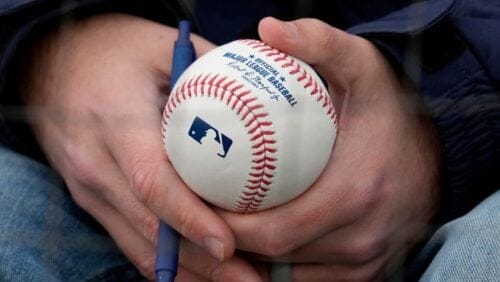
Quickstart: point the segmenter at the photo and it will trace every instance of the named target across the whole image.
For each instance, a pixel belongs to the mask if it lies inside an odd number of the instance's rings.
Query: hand
[[[365,280],[383,279],[403,263],[408,251],[422,238],[435,211],[439,197],[440,155],[432,122],[426,118],[420,106],[417,95],[402,83],[391,67],[378,50],[367,40],[343,32],[315,19],[303,19],[291,22],[280,22],[269,17],[260,22],[259,31],[262,40],[274,47],[308,62],[327,80],[339,115],[338,135],[329,163],[321,176],[304,194],[292,201],[277,208],[249,215],[240,215],[219,210],[234,231],[238,249],[257,254],[260,260],[292,262],[293,280],[300,281]]]
[[[101,15],[68,25],[44,38],[34,48],[25,82],[21,86],[24,99],[34,117],[32,126],[36,136],[50,163],[63,177],[75,201],[102,224],[125,254],[147,278],[154,279],[155,249],[159,217],[172,226],[204,253],[207,262],[203,268],[189,265],[186,259],[181,257],[181,277],[196,273],[207,276],[220,277],[218,269],[232,269],[231,265],[242,266],[237,257],[232,258],[234,247],[234,239],[230,229],[214,212],[194,195],[179,178],[168,161],[162,145],[161,128],[161,115],[167,96],[173,43],[177,36],[176,30],[153,22],[126,15]],[[193,40],[199,55],[215,46],[194,35]],[[248,266],[247,276],[256,276]],[[189,252],[181,250],[185,257]],[[246,268],[237,267],[244,273]]]

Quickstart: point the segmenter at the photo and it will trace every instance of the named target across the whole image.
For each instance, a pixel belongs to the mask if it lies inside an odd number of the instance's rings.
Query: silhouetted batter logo
[[[198,117],[195,117],[191,126],[188,133],[191,138],[192,138],[200,144],[203,145],[206,150],[212,151],[222,158],[225,158],[233,142],[232,139],[221,133],[214,127],[209,124],[205,121]]]

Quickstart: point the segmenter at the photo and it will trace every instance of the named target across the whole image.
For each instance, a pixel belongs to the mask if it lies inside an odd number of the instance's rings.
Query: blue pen
[[[156,273],[157,281],[162,282],[173,282],[177,273],[179,244],[179,234],[171,227],[162,221],[160,221],[157,248]],[[172,66],[171,81],[170,85],[172,87],[183,72],[195,59],[195,53],[193,45],[190,39],[190,22],[184,20],[179,22],[178,32],[178,38],[174,44],[173,61]]]

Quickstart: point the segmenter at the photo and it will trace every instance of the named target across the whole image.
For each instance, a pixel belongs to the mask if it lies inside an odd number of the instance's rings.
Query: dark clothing
[[[427,110],[434,119],[438,129],[444,156],[444,201],[439,220],[445,222],[462,215],[500,187],[500,49],[497,44],[500,39],[500,1],[482,0],[455,0],[404,1],[400,0],[374,1],[355,0],[345,1],[298,1],[270,0],[240,1],[222,0],[186,1],[179,3],[167,0],[121,0],[2,0],[0,4],[0,95],[4,106],[0,137],[1,142],[23,151],[34,145],[23,140],[24,132],[14,131],[12,124],[18,122],[11,106],[18,104],[13,81],[22,73],[23,56],[32,38],[59,23],[66,17],[79,18],[98,13],[121,12],[133,14],[174,26],[179,18],[189,18],[195,23],[195,31],[205,38],[219,44],[243,37],[255,37],[258,20],[264,16],[271,15],[284,19],[291,19],[299,17],[316,17],[333,25],[371,40],[387,57],[396,69],[402,71],[420,92]]]

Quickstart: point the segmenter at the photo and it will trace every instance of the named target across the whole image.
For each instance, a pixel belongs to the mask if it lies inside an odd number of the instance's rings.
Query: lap
[[[414,263],[418,268],[425,269],[419,281],[497,281],[500,276],[500,191],[489,197],[467,214],[440,227],[418,255]]]
[[[128,262],[115,245],[110,237],[83,211],[75,205],[68,193],[61,178],[48,167],[0,146],[0,281],[63,281],[108,280],[115,276],[118,281],[130,276],[131,280],[138,280],[138,273]]]
[[[140,277],[135,269],[120,252],[111,239],[88,215],[74,204],[59,176],[46,166],[11,151],[0,146],[0,281],[71,281],[94,280],[138,281]],[[466,215],[444,225],[436,232],[410,265],[415,269],[425,269],[419,280],[428,281],[494,281],[500,274],[500,193],[498,191]],[[414,276],[408,280],[417,280]]]

